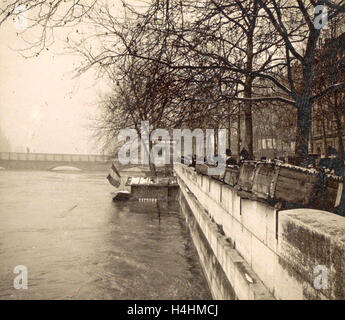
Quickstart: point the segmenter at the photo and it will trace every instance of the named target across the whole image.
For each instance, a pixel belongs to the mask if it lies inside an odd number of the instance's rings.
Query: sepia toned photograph
[[[345,300],[345,0],[0,0],[0,301],[47,300],[92,300],[125,301],[118,309],[119,319],[165,318],[178,316],[221,318],[232,300]]]

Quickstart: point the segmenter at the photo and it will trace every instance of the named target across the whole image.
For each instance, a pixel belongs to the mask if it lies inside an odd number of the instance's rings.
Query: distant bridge
[[[0,152],[0,167],[11,170],[52,170],[61,167],[66,167],[64,166],[73,167],[85,171],[108,171],[110,168],[112,160],[110,156],[106,155],[69,154],[60,154],[38,153],[24,153],[4,152]],[[134,167],[133,165],[124,166],[117,164],[117,167],[121,170]]]

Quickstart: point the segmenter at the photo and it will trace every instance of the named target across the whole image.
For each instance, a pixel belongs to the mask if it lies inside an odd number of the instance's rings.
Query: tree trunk
[[[149,139],[150,135],[150,133],[147,133],[147,137],[146,138],[150,140],[149,141],[148,148],[146,144],[147,143],[144,143],[140,144],[141,148],[140,152],[145,154],[148,155],[148,164],[150,171],[153,176],[157,176],[156,166],[155,165],[152,160],[153,160],[151,156],[152,144],[152,143],[151,139]],[[138,135],[140,139],[141,142],[143,138],[142,136],[142,133],[138,126],[136,126],[136,130]],[[142,164],[144,164],[143,162]]]
[[[238,157],[240,156],[241,142],[241,110],[240,105],[238,111],[237,128],[237,153]]]
[[[317,33],[311,33],[308,42],[304,61],[303,66],[303,70],[302,87],[301,94],[296,97],[297,117],[296,148],[295,146],[296,164],[301,166],[307,158],[309,153],[309,143],[311,126],[312,112],[312,104],[311,100],[313,93],[313,67],[314,61],[315,49],[317,38]]]
[[[337,129],[338,147],[338,158],[342,161],[344,161],[344,150],[343,135],[343,131],[341,121],[340,122],[337,118],[336,123],[337,121]]]
[[[337,136],[338,142],[337,140],[338,148],[338,158],[342,161],[344,161],[344,152],[343,133],[343,128],[341,120],[341,116],[338,108],[338,98],[337,93],[334,93],[334,114],[336,122],[336,126],[337,126],[336,130]]]
[[[214,155],[219,155],[218,148],[219,150],[218,145],[219,147],[218,134],[218,128],[215,128],[214,133]]]
[[[303,165],[304,160],[308,157],[308,153],[312,114],[312,101],[311,101],[313,94],[313,79],[314,75],[313,68],[315,60],[315,54],[317,42],[321,31],[314,28],[310,32],[308,37],[307,44],[302,65],[302,84],[300,92],[296,97],[297,117],[296,148],[295,152],[297,164]]]
[[[228,132],[228,149],[232,150],[231,149],[231,118],[229,115],[229,119],[228,123],[229,127]]]
[[[325,117],[323,116],[322,116],[322,128],[323,144],[325,158],[326,157],[330,156],[328,154],[327,140],[326,133]]]
[[[313,120],[311,120],[312,124],[311,122],[310,137],[310,150],[313,154],[314,153],[314,149],[313,136]]]
[[[312,111],[312,105],[309,98],[303,97],[298,97],[296,102],[297,112],[297,123],[296,144],[295,148],[296,160],[296,164],[298,165],[302,164],[305,159],[307,158],[308,154],[308,150],[310,134],[311,119]]]
[[[246,61],[246,71],[244,87],[244,96],[246,100],[244,104],[245,128],[244,143],[247,150],[249,154],[249,159],[254,159],[253,146],[253,133],[252,110],[252,87],[254,79],[252,73],[253,73],[254,51],[254,33],[256,25],[257,19],[257,15],[259,11],[259,7],[257,1],[252,1],[253,7],[252,9],[253,11],[248,28],[247,36]]]
[[[152,142],[150,139],[149,144],[149,166],[151,173],[153,176],[157,176],[156,166],[155,165],[151,155],[153,154],[151,153],[152,147]]]
[[[253,159],[254,158],[253,151],[253,133],[252,112],[252,101],[250,100],[246,100],[244,106],[244,114],[245,126],[244,143],[245,147],[249,153],[249,159]],[[245,98],[251,99],[252,97],[252,80],[248,79],[245,84],[244,95]]]
[[[253,70],[253,38],[251,34],[248,37],[247,60],[247,64],[246,69],[247,73],[244,85],[244,98],[247,99],[244,104],[245,135],[244,136],[244,144],[249,154],[249,159],[254,159],[253,150],[253,134],[252,111],[252,100],[251,102],[252,94],[252,89],[253,79],[251,74]]]

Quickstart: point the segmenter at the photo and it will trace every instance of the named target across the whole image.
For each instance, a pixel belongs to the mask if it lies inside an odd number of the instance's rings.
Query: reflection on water
[[[113,188],[106,181],[104,173],[81,173],[6,171],[0,171],[0,299],[210,299],[211,297],[186,226],[175,204],[165,208],[159,208],[151,203],[116,204],[111,201]],[[28,290],[14,290],[13,281],[16,276],[12,271],[16,265],[25,265],[28,269]]]

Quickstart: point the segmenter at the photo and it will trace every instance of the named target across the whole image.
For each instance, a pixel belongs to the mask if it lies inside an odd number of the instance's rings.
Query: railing
[[[4,152],[0,152],[0,160],[9,160],[32,161],[50,161],[73,162],[106,162],[110,160],[110,156],[106,155],[94,155],[72,154],[60,154],[38,153],[26,153]]]

